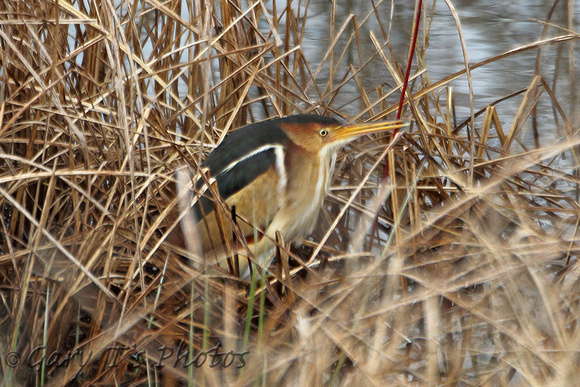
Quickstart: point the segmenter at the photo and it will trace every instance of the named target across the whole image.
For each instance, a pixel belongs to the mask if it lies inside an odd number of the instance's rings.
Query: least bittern
[[[403,127],[408,123],[402,120],[374,123],[343,125],[334,118],[312,115],[295,115],[251,124],[230,132],[201,165],[209,169],[210,180],[217,185],[217,190],[228,206],[235,207],[236,214],[247,222],[238,222],[241,231],[249,245],[253,245],[261,256],[273,249],[276,231],[280,233],[284,241],[296,243],[312,232],[330,182],[333,164],[339,149],[348,142],[359,136]],[[222,220],[212,199],[206,195],[200,198],[194,207],[204,253],[210,263],[212,254],[219,260],[226,258],[223,235],[232,235],[232,222]],[[184,247],[184,235],[177,227],[168,238],[169,243]],[[255,235],[259,235],[259,241],[255,243]]]

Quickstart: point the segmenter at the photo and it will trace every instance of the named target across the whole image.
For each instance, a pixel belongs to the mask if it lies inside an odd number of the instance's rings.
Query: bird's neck
[[[312,197],[313,201],[320,202],[326,193],[332,171],[332,167],[336,158],[336,150],[325,148],[321,150],[319,154],[309,152],[299,147],[292,147],[287,151],[292,153],[292,157],[287,158],[288,184],[292,185],[288,190],[300,192],[303,194],[307,194]]]

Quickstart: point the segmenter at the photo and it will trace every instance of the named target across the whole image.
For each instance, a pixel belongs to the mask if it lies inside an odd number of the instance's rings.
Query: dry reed
[[[580,369],[578,324],[580,295],[579,248],[579,114],[573,114],[576,95],[561,95],[555,85],[559,70],[547,79],[539,69],[525,90],[506,97],[521,101],[508,128],[492,104],[472,113],[473,118],[458,123],[450,82],[494,61],[526,51],[560,47],[559,58],[573,66],[574,42],[580,37],[571,26],[556,27],[547,19],[545,37],[480,63],[432,83],[424,57],[432,14],[427,5],[403,115],[413,119],[412,127],[395,143],[391,138],[362,138],[339,155],[334,183],[313,236],[300,247],[281,251],[268,281],[245,282],[224,272],[216,274],[175,258],[162,242],[180,218],[174,169],[183,164],[196,173],[200,162],[230,130],[256,120],[301,112],[339,115],[346,121],[392,118],[403,77],[389,41],[390,3],[378,1],[370,13],[338,23],[331,8],[331,37],[321,63],[309,63],[302,49],[310,3],[247,1],[144,2],[7,0],[0,2],[0,297],[0,374],[5,385],[110,385],[252,384],[324,385],[403,384],[572,385]],[[539,100],[553,105],[552,125],[541,129],[551,141],[531,147],[521,140],[528,132],[541,130],[532,125]],[[356,90],[360,114],[350,117],[335,100],[344,89]],[[370,64],[385,74],[385,84],[368,86],[362,71]],[[368,19],[376,20],[382,29],[369,33],[363,28]],[[364,57],[363,44],[376,48],[372,57]],[[389,177],[383,186],[380,179],[388,162]],[[229,356],[215,357],[217,344]]]

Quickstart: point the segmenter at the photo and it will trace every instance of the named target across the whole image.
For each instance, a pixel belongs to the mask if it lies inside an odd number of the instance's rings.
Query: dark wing
[[[271,167],[276,164],[276,149],[285,146],[288,139],[283,130],[273,121],[266,121],[243,127],[229,134],[223,141],[208,157],[201,166],[209,168],[211,177],[215,178],[220,196],[225,200],[247,186]],[[209,193],[205,193],[195,206],[194,210],[198,219],[202,219],[202,210],[206,216],[215,209]],[[203,180],[197,183],[199,189],[203,184]]]
[[[225,172],[220,174],[216,177],[216,181],[219,194],[225,200],[239,191],[248,185],[258,177],[267,171],[271,166],[276,164],[276,158],[275,149],[267,149],[248,158],[239,162],[232,168]],[[203,209],[203,214],[207,215],[214,210],[213,202],[210,198],[211,194],[207,193],[198,200]],[[203,216],[200,208],[197,204],[194,209],[196,213],[197,219],[201,219]],[[203,182],[197,183],[201,187]]]

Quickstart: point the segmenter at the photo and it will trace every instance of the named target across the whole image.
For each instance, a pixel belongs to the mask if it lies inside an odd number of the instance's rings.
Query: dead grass
[[[424,48],[432,15],[428,5],[423,11],[424,34],[420,38],[403,113],[414,120],[410,129],[395,143],[390,138],[360,139],[339,156],[334,184],[313,237],[303,246],[281,254],[267,281],[244,281],[191,266],[172,256],[163,241],[180,219],[174,168],[185,163],[193,172],[206,155],[231,130],[254,120],[300,112],[335,114],[347,121],[387,119],[396,111],[403,75],[388,39],[389,4],[382,4],[366,17],[351,17],[331,28],[330,44],[321,63],[308,63],[302,49],[309,2],[287,8],[285,2],[136,2],[1,1],[0,5],[0,208],[0,371],[5,385],[81,384],[156,385],[206,384],[323,385],[411,384],[572,385],[578,373],[580,277],[578,268],[580,207],[577,95],[560,94],[556,80],[566,77],[574,85],[574,26],[553,26],[548,16],[545,37],[480,63],[466,63],[467,69],[435,82],[429,80]],[[491,62],[531,50],[559,47],[558,66],[550,79],[539,68],[526,90],[506,97],[519,99],[521,108],[510,117],[499,117],[494,104],[475,110],[466,122],[456,122],[454,97],[449,82]],[[334,101],[345,88],[358,90],[361,114],[351,118]],[[534,114],[540,100],[554,106],[551,126],[537,129]],[[361,73],[374,57],[373,66],[385,74],[385,84],[368,86]],[[554,133],[549,142],[530,145],[522,140],[528,131]],[[369,18],[376,18],[383,29],[367,34],[362,28]],[[219,341],[226,365],[211,366]],[[279,269],[288,253],[304,264]],[[365,58],[361,46],[374,45],[375,55]],[[387,164],[389,178],[380,183]]]

